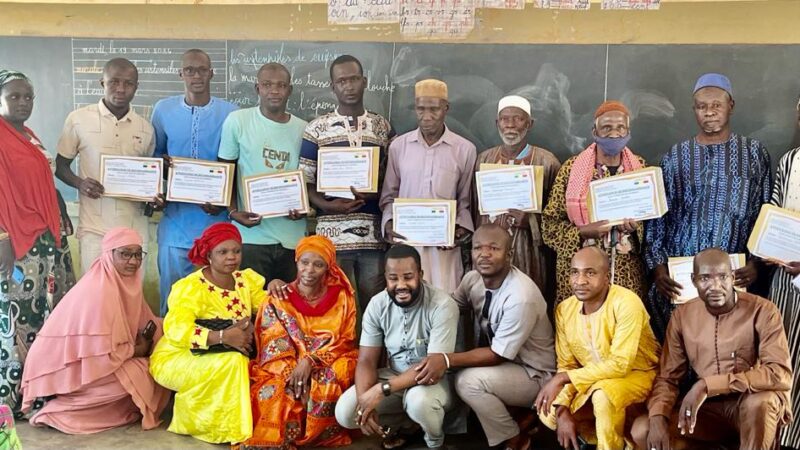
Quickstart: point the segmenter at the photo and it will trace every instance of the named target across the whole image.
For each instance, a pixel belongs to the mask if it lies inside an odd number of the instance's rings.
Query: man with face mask
[[[529,134],[534,125],[530,102],[522,96],[510,95],[501,99],[498,105],[497,128],[503,143],[480,153],[476,161],[475,172],[479,171],[481,164],[533,165],[543,167],[543,204],[547,203],[553,182],[561,166],[559,160],[549,151],[528,143]],[[519,269],[534,281],[551,308],[555,295],[555,253],[543,243],[541,233],[541,213],[527,213],[517,210],[494,217],[479,214],[477,195],[473,195],[472,211],[476,226],[492,222],[510,231],[513,236],[513,266]]]
[[[453,407],[452,387],[448,376],[433,376],[417,381],[419,363],[430,353],[452,353],[455,348],[459,311],[455,301],[444,292],[424,282],[419,253],[411,246],[395,245],[386,252],[385,273],[387,288],[371,299],[363,316],[358,363],[356,368],[355,385],[342,394],[337,403],[335,413],[338,423],[345,428],[360,429],[365,435],[383,437],[383,448],[399,448],[405,444],[407,431],[421,428],[425,435],[425,441],[429,448],[444,449],[444,413]],[[385,347],[388,367],[379,368],[382,352]]]
[[[672,314],[668,327],[658,374],[648,401],[648,413],[637,418],[633,426],[632,435],[640,449],[665,450],[672,448],[707,448],[710,443],[726,442],[738,435],[740,449],[772,449],[777,428],[791,420],[789,393],[792,387],[792,376],[790,354],[780,312],[772,302],[759,296],[733,290],[736,278],[727,253],[717,248],[710,248],[695,255],[692,281],[700,296],[680,306]],[[697,380],[679,403],[679,386],[690,370],[697,375]]]
[[[612,256],[612,283],[629,289],[640,297],[644,295],[644,272],[641,243],[642,225],[635,221],[627,220],[613,228],[605,221],[590,222],[586,199],[591,181],[639,169],[645,166],[645,160],[626,147],[630,137],[630,113],[625,105],[617,101],[606,101],[596,110],[593,131],[594,143],[579,154],[567,160],[558,172],[547,205],[543,211],[542,234],[544,243],[556,251],[557,303],[571,296],[569,281],[570,260],[577,250],[585,246],[597,246]]]
[[[456,225],[455,238],[456,242],[467,237],[474,229],[470,208],[470,199],[476,155],[476,147],[466,139],[452,132],[444,123],[449,107],[447,84],[439,80],[427,79],[415,84],[415,110],[419,127],[399,137],[390,145],[388,164],[380,201],[382,212],[382,225],[385,238],[392,243],[404,238],[393,232],[392,206],[395,198],[412,198],[456,200]],[[463,274],[460,247],[418,247],[426,280],[436,287],[450,293],[455,290]]]
[[[661,163],[669,211],[660,218],[648,222],[645,235],[647,268],[653,272],[653,282],[646,300],[656,336],[662,340],[673,307],[672,299],[679,295],[682,286],[670,277],[667,268],[668,258],[691,256],[708,247],[718,247],[730,253],[746,253],[746,244],[762,205],[770,201],[772,182],[770,155],[758,140],[732,133],[729,121],[735,106],[730,80],[722,74],[709,73],[700,77],[695,85],[693,97],[695,118],[700,129],[696,136],[675,145],[663,156]],[[751,256],[745,267],[736,270],[736,287],[747,288],[757,279],[760,263]]]

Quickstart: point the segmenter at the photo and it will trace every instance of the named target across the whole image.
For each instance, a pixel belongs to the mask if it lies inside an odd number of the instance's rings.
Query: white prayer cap
[[[527,113],[531,117],[531,106],[529,101],[523,97],[516,95],[510,95],[504,97],[499,101],[498,106],[498,115],[504,109],[508,107],[515,107],[520,109]]]

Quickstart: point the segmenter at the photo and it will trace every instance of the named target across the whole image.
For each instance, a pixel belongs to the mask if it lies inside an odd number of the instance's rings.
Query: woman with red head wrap
[[[203,441],[215,443],[239,443],[251,436],[253,426],[248,387],[248,365],[253,336],[251,318],[265,299],[264,278],[250,269],[240,270],[242,240],[238,229],[229,223],[218,223],[207,228],[189,252],[189,259],[200,269],[174,284],[168,298],[169,309],[164,321],[164,337],[156,347],[151,358],[151,374],[160,384],[176,392],[173,418],[168,430],[175,433],[191,435]]]
[[[343,446],[351,443],[350,435],[337,424],[334,415],[334,406],[339,397],[353,382],[358,354],[355,345],[356,308],[353,290],[346,276],[336,262],[335,246],[327,237],[311,236],[301,240],[296,247],[297,279],[284,287],[282,298],[270,295],[259,311],[256,321],[256,343],[258,352],[250,367],[251,385],[250,390],[255,427],[252,438],[242,444],[248,449],[293,449],[299,446]]]

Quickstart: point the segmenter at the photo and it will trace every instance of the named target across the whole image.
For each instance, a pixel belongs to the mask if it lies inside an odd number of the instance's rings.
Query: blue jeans
[[[168,310],[168,296],[174,283],[187,276],[195,270],[195,268],[188,258],[189,249],[164,245],[159,245],[157,263],[159,272],[160,302],[160,316],[164,317]]]

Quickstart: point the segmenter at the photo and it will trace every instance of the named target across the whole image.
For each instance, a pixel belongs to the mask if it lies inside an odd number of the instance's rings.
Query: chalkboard
[[[369,82],[365,98],[366,108],[388,117],[399,134],[414,128],[413,87],[417,80],[431,76],[448,82],[451,104],[447,122],[452,130],[470,139],[481,150],[500,143],[495,127],[496,103],[502,96],[513,93],[532,99],[535,123],[530,141],[554,152],[563,161],[589,144],[593,110],[606,98],[622,99],[632,110],[632,149],[654,164],[672,144],[697,132],[691,107],[691,91],[698,74],[717,70],[731,77],[736,103],[733,119],[734,131],[761,139],[767,144],[774,162],[787,149],[795,130],[795,107],[800,87],[800,46],[778,45],[543,45],[314,42],[138,40],[5,37],[0,40],[0,67],[20,69],[32,78],[38,99],[30,125],[50,150],[54,149],[65,117],[73,108],[99,100],[99,68],[111,57],[124,55],[136,63],[140,70],[140,87],[133,104],[145,116],[159,98],[182,93],[182,83],[177,76],[181,54],[186,48],[203,48],[211,55],[215,74],[212,87],[215,96],[225,97],[243,107],[256,106],[255,75],[261,64],[276,61],[289,67],[295,87],[288,110],[307,120],[331,110],[335,104],[328,75],[330,62],[345,52],[360,58]]]

